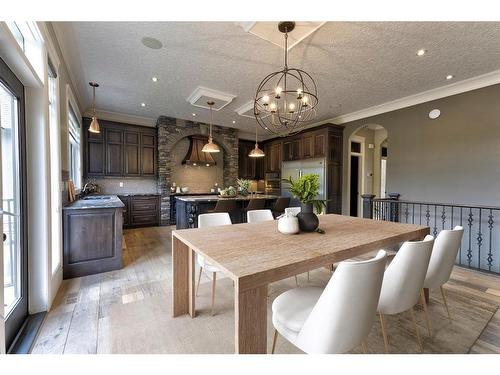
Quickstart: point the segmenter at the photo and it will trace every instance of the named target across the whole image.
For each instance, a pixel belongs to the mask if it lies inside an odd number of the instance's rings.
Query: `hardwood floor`
[[[32,352],[57,354],[70,353],[231,353],[233,346],[232,284],[230,280],[221,278],[217,283],[216,315],[212,318],[210,308],[210,278],[203,275],[198,303],[198,318],[181,317],[174,319],[170,318],[171,274],[171,226],[125,230],[124,269],[116,271],[67,280],[63,282],[34,346]],[[430,339],[426,334],[423,313],[419,310],[417,317],[426,353],[500,353],[500,277],[483,274],[455,267],[451,279],[445,286],[454,320],[452,324],[447,320],[439,290],[431,291],[430,315],[436,331]],[[418,352],[410,321],[403,316],[388,320],[391,352]],[[383,344],[380,332],[380,325],[376,322],[368,340],[369,353],[383,353]],[[331,274],[325,268],[311,272],[311,282],[307,281],[307,275],[299,275],[299,284],[323,285]],[[291,279],[270,285],[269,303],[285,289],[295,287],[295,280]],[[276,348],[276,353],[296,353],[300,352],[279,337]],[[272,324],[268,324],[268,346],[272,344]]]

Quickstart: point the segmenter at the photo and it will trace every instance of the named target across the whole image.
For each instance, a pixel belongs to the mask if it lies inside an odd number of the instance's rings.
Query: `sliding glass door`
[[[0,121],[1,125],[0,142],[1,157],[0,170],[1,181],[0,194],[2,199],[3,243],[3,272],[4,278],[3,301],[3,312],[5,327],[5,344],[8,349],[25,320],[28,314],[27,281],[27,257],[25,217],[25,170],[24,147],[25,143],[24,130],[24,89],[21,83],[8,68],[2,60],[0,60]]]

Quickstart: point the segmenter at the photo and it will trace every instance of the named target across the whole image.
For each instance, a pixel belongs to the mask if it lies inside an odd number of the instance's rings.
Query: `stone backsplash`
[[[163,116],[160,116],[157,121],[158,133],[158,174],[157,189],[161,196],[161,221],[162,225],[168,225],[170,214],[170,189],[176,169],[176,159],[173,155],[177,143],[188,136],[200,134],[207,134],[208,124],[200,123]],[[238,174],[238,130],[233,128],[229,128],[217,126],[213,126],[213,139],[223,150],[223,159],[222,164],[223,168],[222,175],[223,186],[235,185]]]

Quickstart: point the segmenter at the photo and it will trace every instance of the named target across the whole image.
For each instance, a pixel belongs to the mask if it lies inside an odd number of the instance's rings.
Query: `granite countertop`
[[[91,195],[75,201],[63,207],[63,210],[96,209],[103,208],[123,208],[124,206],[123,202],[119,199],[117,195]],[[106,199],[99,199],[104,198]]]
[[[219,199],[234,200],[244,201],[252,199],[277,199],[279,196],[273,195],[257,194],[259,195],[238,196],[231,198],[221,198],[217,195],[213,195],[187,196],[186,197],[182,196],[177,196],[176,199],[187,202],[207,202],[218,201]]]
[[[157,193],[116,193],[117,196],[158,196],[161,194]]]

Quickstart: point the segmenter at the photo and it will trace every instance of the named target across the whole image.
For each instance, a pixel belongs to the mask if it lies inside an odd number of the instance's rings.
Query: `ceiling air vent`
[[[187,99],[188,102],[194,106],[202,108],[209,109],[207,102],[213,101],[214,103],[212,110],[218,111],[223,108],[231,102],[236,96],[234,95],[211,89],[200,86],[198,86],[191,94]]]
[[[241,116],[250,118],[255,119],[254,112],[254,103],[253,101],[249,101],[241,106],[234,111],[237,113]]]
[[[260,21],[258,22],[239,22],[240,26],[247,32],[272,43],[284,49],[283,34],[277,32],[279,22]],[[315,22],[305,21],[303,22],[299,21],[295,23],[295,27],[293,31],[288,34],[288,50],[290,50],[304,39],[306,38],[326,23],[326,21],[320,22]]]

